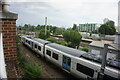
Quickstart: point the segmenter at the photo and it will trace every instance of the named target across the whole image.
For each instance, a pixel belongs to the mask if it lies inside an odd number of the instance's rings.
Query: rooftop
[[[112,44],[114,42],[110,41],[93,41],[93,42],[88,45],[91,46],[92,46],[104,48],[104,44]],[[111,49],[115,50],[115,48],[109,46],[108,48]]]

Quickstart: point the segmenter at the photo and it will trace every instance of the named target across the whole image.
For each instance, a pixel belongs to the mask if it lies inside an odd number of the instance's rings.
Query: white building
[[[88,23],[84,24],[79,24],[78,29],[78,31],[89,31],[89,32],[97,30],[101,25],[102,24],[92,23]]]

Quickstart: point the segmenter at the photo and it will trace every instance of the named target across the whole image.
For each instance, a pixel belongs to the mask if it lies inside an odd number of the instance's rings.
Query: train
[[[101,69],[101,64],[102,60],[101,56],[96,55],[88,52],[86,52],[79,50],[68,47],[54,43],[49,42],[51,41],[42,40],[44,39],[34,38],[28,35],[23,35],[22,37],[21,35],[21,40],[23,44],[24,44],[34,51],[35,51],[35,53],[41,56],[49,61],[55,65],[71,74],[76,77],[79,78],[87,80],[87,79],[94,80],[99,80],[99,77]],[[108,79],[116,80],[120,80],[120,61],[116,60],[107,60],[106,66],[104,72],[104,78],[103,76],[102,80],[110,80]]]

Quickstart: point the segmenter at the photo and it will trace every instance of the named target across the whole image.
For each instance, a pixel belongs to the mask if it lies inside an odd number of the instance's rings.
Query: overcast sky
[[[115,25],[117,26],[118,10],[118,1],[120,0],[8,0],[11,2],[10,5],[9,9],[13,12],[18,13],[19,17],[17,21],[18,26],[19,25],[27,24],[38,25],[36,24],[44,25],[45,17],[48,17],[48,25],[53,25],[61,27],[72,27],[73,24],[88,23],[103,23],[103,19],[106,18],[110,19],[111,20],[115,21]]]

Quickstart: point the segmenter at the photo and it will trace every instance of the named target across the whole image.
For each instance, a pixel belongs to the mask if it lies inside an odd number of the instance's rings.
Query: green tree
[[[82,38],[82,37],[79,32],[78,32],[75,30],[66,30],[63,35],[65,41],[68,43],[69,47],[76,48],[76,45],[78,50],[80,42]]]
[[[115,26],[115,22],[111,20],[110,20],[107,22],[106,23],[111,29],[112,27],[112,30],[110,34],[110,35],[114,35],[116,32]]]
[[[114,26],[114,21],[110,20],[104,24],[100,26],[99,30],[98,30],[100,34],[109,35],[114,35],[116,33],[115,24]]]
[[[44,39],[46,39],[50,37],[50,33],[47,29],[46,32],[46,36],[45,33],[45,29],[41,29],[39,34],[39,38]]]
[[[72,29],[77,31],[77,24],[73,24],[73,28]]]
[[[53,35],[56,31],[57,27],[55,26],[53,26],[52,29]]]
[[[99,31],[100,34],[108,35],[112,32],[112,28],[111,28],[106,24],[104,24],[100,26]]]

